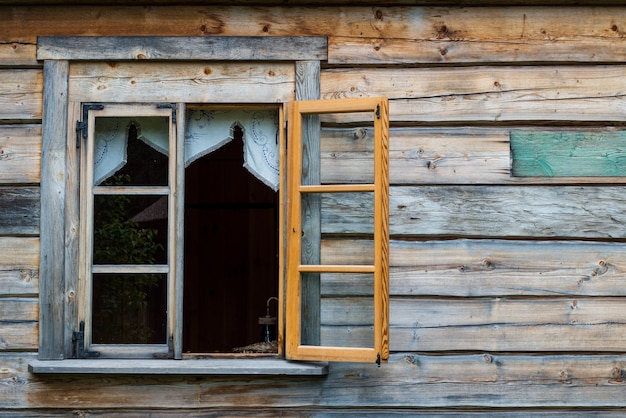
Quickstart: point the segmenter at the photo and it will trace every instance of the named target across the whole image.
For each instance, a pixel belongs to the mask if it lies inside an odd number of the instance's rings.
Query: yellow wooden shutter
[[[388,288],[389,252],[388,207],[389,184],[388,175],[388,100],[384,98],[364,98],[308,101],[298,101],[290,104],[288,147],[287,281],[285,354],[287,359],[325,361],[381,361],[388,359]],[[318,254],[310,258],[309,253]]]

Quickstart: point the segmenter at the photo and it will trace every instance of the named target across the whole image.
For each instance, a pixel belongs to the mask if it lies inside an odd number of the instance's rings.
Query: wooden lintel
[[[278,36],[274,37],[248,36],[223,36],[211,37],[189,36],[56,36],[50,37],[44,36],[37,39],[37,60],[227,60],[264,61],[327,60],[327,37],[323,36],[300,37]]]

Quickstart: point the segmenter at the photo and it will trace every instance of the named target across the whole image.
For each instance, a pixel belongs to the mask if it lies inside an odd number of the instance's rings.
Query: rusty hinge
[[[72,358],[76,359],[91,358],[99,357],[101,353],[94,351],[85,351],[85,337],[84,333],[85,325],[84,321],[81,321],[79,325],[79,330],[73,332],[72,337]]]

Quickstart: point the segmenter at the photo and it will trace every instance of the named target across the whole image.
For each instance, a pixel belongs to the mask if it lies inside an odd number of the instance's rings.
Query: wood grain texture
[[[7,59],[24,64],[37,64],[33,54],[37,36],[105,35],[114,36],[194,36],[198,35],[243,36],[317,36],[332,35],[329,46],[329,60],[336,63],[419,63],[565,61],[584,62],[613,62],[625,60],[622,36],[625,12],[623,8],[584,8],[507,7],[471,8],[449,7],[392,7],[396,2],[358,7],[359,1],[344,8],[341,2],[330,2],[327,7],[307,7],[299,3],[299,7],[245,7],[223,2],[215,6],[187,6],[121,7],[113,2],[111,6],[75,6],[65,9],[41,4],[32,8],[3,7],[0,37],[8,47]],[[491,5],[505,5],[530,6],[532,2],[491,0]],[[410,2],[411,6],[437,6],[448,5],[442,2]],[[603,0],[613,5],[623,5],[616,0]],[[552,0],[566,5],[571,0]],[[470,2],[456,2],[459,6]]]
[[[470,240],[391,241],[390,292],[391,296],[430,296],[453,297],[518,296],[626,296],[626,270],[624,249],[622,243],[612,243],[569,241],[542,241]],[[363,264],[368,263],[371,259],[372,242],[368,240],[349,240],[325,239],[322,243],[322,257],[325,262]],[[371,295],[371,275],[356,275],[348,281],[345,276],[326,274],[322,278],[322,294],[335,297],[339,295]]]
[[[0,235],[39,235],[40,209],[40,187],[1,186],[0,189],[0,211],[3,215],[0,219]]]
[[[512,131],[511,136],[511,172],[512,176],[547,177],[622,177],[626,175],[626,169],[624,163],[626,156],[623,151],[626,146],[626,132],[620,131],[602,133],[582,132],[522,132]]]
[[[41,70],[37,69],[8,69],[0,68],[0,103],[0,120],[15,120],[20,119],[32,121],[33,120],[41,119],[42,104],[43,79]]]
[[[619,82],[626,74],[626,67],[619,66],[593,65],[589,66],[483,67],[430,68],[369,68],[329,69],[321,73],[322,98],[385,96],[390,99],[390,122],[406,122],[425,123],[545,121],[597,121],[622,121],[626,109],[622,97],[625,87]]]
[[[392,237],[403,236],[478,237],[539,238],[576,238],[621,239],[626,235],[625,222],[621,207],[625,190],[620,186],[603,188],[588,186],[519,187],[511,186],[442,186],[400,187],[390,188],[390,233]],[[322,208],[322,232],[328,234],[345,233],[372,234],[372,212],[368,207],[372,198],[366,193],[350,194],[332,193],[323,195]]]
[[[10,125],[6,126],[0,126],[0,183],[38,183],[40,179],[41,151],[41,127],[38,125]]]
[[[378,367],[374,364],[339,363],[331,365],[328,377],[277,377],[194,377],[192,386],[186,376],[162,376],[111,377],[64,375],[35,377],[27,371],[27,363],[36,356],[26,353],[6,353],[0,355],[1,374],[0,397],[4,408],[16,411],[32,408],[47,408],[52,411],[84,409],[119,408],[120,402],[133,401],[134,411],[158,409],[162,411],[189,410],[192,404],[196,411],[206,408],[240,409],[277,408],[292,410],[303,408],[368,408],[372,410],[397,407],[400,403],[406,408],[448,408],[452,405],[470,408],[516,407],[539,408],[618,408],[626,405],[623,397],[625,356],[621,355],[508,355],[487,352],[479,354],[429,355],[413,353],[394,353],[387,364]],[[146,388],[166,388],[166,390],[146,390]]]
[[[390,184],[530,184],[582,184],[587,183],[624,184],[626,177],[580,177],[577,172],[575,177],[529,177],[521,178],[511,176],[510,134],[517,131],[524,135],[533,135],[545,128],[522,126],[505,127],[396,127],[390,129]],[[363,182],[367,177],[361,173],[367,173],[373,158],[373,129],[361,128],[336,128],[324,127],[322,131],[321,149],[322,181],[328,183],[336,183],[346,179]],[[616,135],[614,126],[594,127],[568,127],[550,128],[555,135],[579,135],[582,131],[594,135],[610,137]]]
[[[44,65],[44,74],[45,80],[43,96],[41,191],[40,207],[41,211],[40,236],[41,253],[40,260],[40,316],[41,332],[39,340],[39,354],[41,359],[54,359],[63,358],[64,347],[65,269],[65,239],[66,235],[65,222],[67,165],[66,161],[67,153],[66,148],[68,141],[68,83],[69,61],[46,61]]]
[[[30,296],[37,295],[39,290],[39,238],[12,237],[0,237],[0,253],[4,255],[0,260],[0,295],[5,296]]]
[[[193,60],[250,61],[264,61],[327,60],[327,41],[325,37],[239,37],[235,36],[221,37],[144,37],[89,37],[81,36],[79,37],[39,37],[37,45],[37,60],[164,60],[173,61],[180,60],[189,61]]]
[[[156,65],[145,62],[93,63],[72,65],[70,69],[70,100],[106,102],[186,102],[209,103],[279,103],[293,100],[295,87],[295,71],[293,63],[247,63],[243,64],[207,63],[164,63]]]

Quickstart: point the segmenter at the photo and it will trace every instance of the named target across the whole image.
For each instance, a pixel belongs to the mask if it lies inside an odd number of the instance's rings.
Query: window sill
[[[37,360],[30,361],[28,367],[29,371],[36,374],[122,374],[131,375],[135,374],[172,375],[281,375],[304,376],[323,376],[328,374],[328,363],[300,362],[293,362],[281,359],[271,358],[259,358],[257,359],[209,359],[165,360],[109,359],[88,359],[54,360],[47,361]]]

